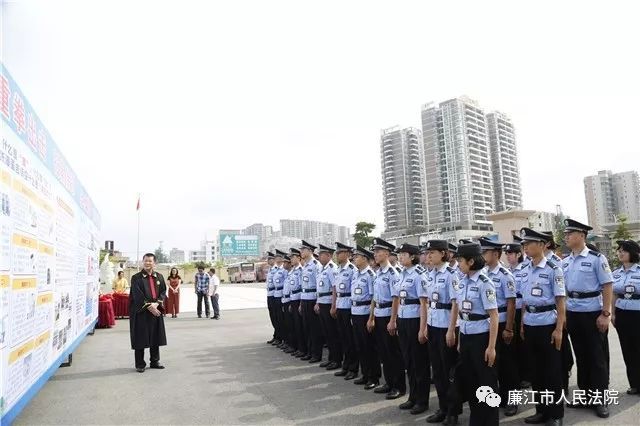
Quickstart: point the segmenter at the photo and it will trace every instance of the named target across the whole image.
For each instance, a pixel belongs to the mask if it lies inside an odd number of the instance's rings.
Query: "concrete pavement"
[[[437,408],[437,398],[432,386],[430,411],[420,416],[413,416],[396,408],[404,399],[390,401],[334,376],[329,372],[294,358],[265,343],[271,332],[266,308],[224,311],[223,291],[232,287],[221,289],[222,320],[197,319],[193,313],[186,313],[177,319],[165,318],[169,345],[161,349],[161,358],[167,370],[148,370],[141,375],[133,370],[133,352],[129,349],[128,320],[119,320],[113,329],[97,330],[95,335],[87,338],[74,354],[73,366],[59,370],[17,419],[16,424],[250,424],[301,424],[305,425],[380,424],[424,424],[425,417]],[[637,425],[640,418],[640,397],[626,395],[627,384],[616,332],[610,332],[611,353],[611,388],[620,391],[620,405],[611,407],[612,416],[607,421],[597,418],[591,411],[566,409],[565,424],[600,424]],[[253,301],[253,290],[258,290],[264,301],[264,289],[259,286],[238,286],[228,296],[238,292],[237,297],[246,299],[249,307]],[[523,424],[523,418],[533,413],[533,408],[521,411],[516,417],[500,419],[503,424]],[[468,417],[463,414],[459,424],[466,424]],[[575,387],[575,367],[572,382]]]

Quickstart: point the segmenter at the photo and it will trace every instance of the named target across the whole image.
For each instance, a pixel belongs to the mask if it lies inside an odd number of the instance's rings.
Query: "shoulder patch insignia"
[[[446,269],[448,272],[453,273],[455,272],[455,269],[449,266],[447,266]]]
[[[349,266],[350,269],[354,269],[354,265],[350,263]]]
[[[480,274],[479,277],[480,280],[484,282],[485,282],[485,283],[490,281],[489,278],[482,274]]]
[[[589,250],[589,252],[592,256],[593,255],[597,257],[601,257],[599,256],[603,255],[599,252],[591,250]]]
[[[548,259],[547,263],[551,268],[556,269],[559,267],[553,262],[549,260]]]

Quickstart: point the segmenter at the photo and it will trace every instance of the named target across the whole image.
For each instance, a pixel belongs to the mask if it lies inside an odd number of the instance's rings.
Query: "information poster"
[[[12,420],[21,409],[31,388],[39,388],[59,365],[67,354],[91,329],[97,318],[99,239],[100,217],[90,198],[23,94],[5,68],[0,64],[0,114],[2,118],[0,133],[0,403],[1,421]]]

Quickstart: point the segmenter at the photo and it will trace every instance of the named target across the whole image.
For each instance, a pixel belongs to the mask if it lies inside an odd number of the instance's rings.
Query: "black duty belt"
[[[392,302],[384,302],[380,303],[376,302],[376,308],[380,309],[384,309],[392,307]]]
[[[291,291],[291,295],[301,293],[302,291],[302,289],[296,289],[298,290],[293,290]]]
[[[371,304],[371,300],[366,300],[364,301],[352,301],[352,306],[356,307],[359,306],[364,306],[369,305]]]
[[[639,300],[640,298],[640,294],[624,293],[620,293],[622,294],[617,294],[618,297],[622,299],[631,300]]]
[[[601,294],[600,291],[584,292],[571,291],[567,293],[567,296],[571,298],[578,299],[591,298],[599,296]]]
[[[524,297],[523,296],[521,293],[516,293],[516,298],[520,299]]]
[[[420,299],[411,299],[401,298],[400,300],[400,304],[403,305],[419,305],[420,303]]]
[[[429,307],[432,309],[440,309],[451,310],[452,308],[452,303],[446,303],[434,302],[430,302]]]
[[[275,287],[268,287],[267,290],[270,291],[274,291],[275,289]]]
[[[537,306],[531,306],[527,305],[525,308],[527,312],[532,313],[536,313],[547,312],[556,309],[556,305],[554,303],[553,305]]]
[[[337,296],[340,297],[350,297],[351,295],[351,293],[349,292],[345,293],[337,293]]]
[[[320,292],[322,293],[318,293],[318,297],[332,296],[332,292]]]
[[[302,292],[305,293],[315,293],[318,291],[315,289],[302,289]]]
[[[498,313],[502,313],[507,312],[507,306],[501,306],[503,307],[498,307]]]
[[[283,287],[275,287],[275,291],[279,291],[283,289]]]
[[[460,318],[466,321],[477,321],[484,320],[489,318],[489,315],[485,314],[480,314],[470,313],[460,312],[459,315]]]

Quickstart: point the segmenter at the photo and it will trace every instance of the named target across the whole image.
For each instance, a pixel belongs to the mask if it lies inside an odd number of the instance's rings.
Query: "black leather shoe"
[[[374,393],[380,394],[385,393],[385,394],[390,392],[391,390],[391,388],[386,384],[381,384],[383,385],[376,386],[374,389]]]
[[[636,388],[630,387],[632,388],[627,389],[626,393],[630,395],[636,395],[640,394],[640,391]]]
[[[608,418],[610,414],[609,411],[608,406],[602,404],[600,405],[595,406],[595,410],[596,414],[599,418]]]
[[[275,339],[272,339],[266,342],[268,344],[272,344],[273,343]]]
[[[328,361],[325,361],[319,364],[320,369],[321,368],[325,368],[331,364],[331,361],[327,360]]]
[[[448,416],[442,424],[448,426],[453,426],[458,425],[458,416],[456,415],[452,415],[454,416]]]
[[[541,413],[537,413],[533,415],[525,418],[524,422],[528,424],[540,424],[545,423],[547,419],[546,418],[545,414]]]
[[[277,346],[281,344],[283,342],[280,340],[275,340],[271,343],[273,346]]]
[[[353,372],[348,372],[344,378],[344,380],[352,380],[356,378],[357,377],[357,373]]]
[[[409,400],[399,405],[399,407],[400,409],[405,410],[411,409],[415,406],[415,402]]]
[[[426,420],[427,423],[438,423],[443,422],[446,418],[446,413],[440,410],[438,410],[433,414],[427,417]]]
[[[159,363],[154,363],[156,364],[150,364],[150,368],[153,369],[166,369],[164,368],[166,367]]]
[[[331,362],[326,368],[327,371],[331,371],[342,368],[340,366],[340,365],[334,362]]]
[[[394,400],[405,395],[405,392],[400,392],[400,391],[396,389],[392,389],[386,394],[385,399],[390,400]]]
[[[310,364],[318,363],[321,362],[321,358],[311,358],[309,361]]]
[[[363,376],[364,377],[362,377],[358,379],[353,382],[356,385],[363,385],[367,384],[368,380],[368,379]]]
[[[423,404],[417,404],[410,410],[410,414],[415,415],[421,414],[426,411],[428,410],[428,406]]]
[[[365,390],[369,390],[373,389],[377,387],[379,383],[376,381],[377,382],[372,382],[370,381],[366,383],[364,387]]]
[[[295,352],[295,349],[294,349],[290,347],[284,350],[285,353],[290,354]]]
[[[518,411],[518,406],[516,405],[507,405],[504,412],[505,416],[510,417],[516,415]]]
[[[334,372],[334,376],[339,377],[343,377],[350,373],[346,370],[342,370],[335,373]]]
[[[310,355],[307,355],[300,357],[300,360],[303,361],[307,361],[311,360],[312,356]]]
[[[293,355],[297,358],[302,358],[306,356],[307,354],[303,352],[298,351],[298,352]]]
[[[550,419],[545,422],[545,426],[562,426],[563,424],[563,419],[561,418],[559,419]]]
[[[144,373],[145,369],[144,367],[139,367],[141,368],[136,368],[136,371],[139,373]]]

